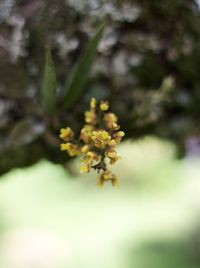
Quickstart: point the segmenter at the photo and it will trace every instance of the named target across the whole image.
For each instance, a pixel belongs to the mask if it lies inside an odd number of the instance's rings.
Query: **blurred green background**
[[[150,0],[79,0],[0,0],[0,137],[1,142],[0,149],[0,174],[7,172],[13,168],[29,166],[37,162],[41,159],[46,159],[54,163],[66,164],[66,156],[58,151],[59,142],[58,135],[60,127],[69,126],[77,132],[82,128],[84,110],[88,110],[88,104],[91,97],[95,97],[97,100],[106,99],[110,102],[111,110],[118,115],[121,127],[126,133],[125,138],[134,139],[148,135],[152,135],[173,141],[177,147],[177,156],[182,157],[187,151],[186,145],[188,138],[193,137],[199,138],[200,129],[199,125],[200,111],[200,55],[199,51],[200,43],[200,13],[199,2],[195,0]]]
[[[56,0],[0,0],[0,201],[0,268],[161,268],[200,268],[200,263],[200,98],[200,1],[196,0]],[[122,158],[113,169],[120,180],[120,188],[116,189],[109,185],[100,190],[96,184],[96,173],[79,176],[80,159],[71,159],[64,153],[59,150],[59,131],[61,127],[70,126],[77,134],[83,125],[84,111],[88,109],[88,104],[91,97],[108,100],[112,111],[118,115],[120,124],[127,136],[117,150]]]
[[[153,137],[147,137],[136,142],[124,142],[119,148],[119,153],[123,158],[114,168],[116,173],[120,178],[120,188],[116,189],[109,185],[100,190],[96,185],[96,174],[88,174],[83,176],[71,175],[59,165],[53,164],[44,160],[29,168],[23,169],[17,169],[3,176],[0,182],[0,213],[1,217],[0,236],[0,259],[1,267],[6,268],[30,267],[47,268],[53,267],[57,268],[68,267],[77,268],[81,267],[136,268],[184,268],[196,268],[200,266],[199,252],[200,248],[200,233],[199,224],[200,202],[200,186],[199,182],[200,162],[200,157],[190,157],[180,160],[175,159],[175,148],[173,144]],[[79,160],[75,160],[71,165],[71,172],[76,173],[80,164]]]

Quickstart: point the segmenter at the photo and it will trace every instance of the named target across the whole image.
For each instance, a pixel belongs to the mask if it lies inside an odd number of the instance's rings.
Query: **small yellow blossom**
[[[97,153],[90,151],[86,153],[82,160],[82,162],[90,164],[88,163],[90,163],[92,166],[93,162],[97,162],[99,161],[99,157]]]
[[[106,113],[104,116],[104,121],[107,128],[114,130],[117,130],[121,127],[117,124],[118,120],[118,119],[116,115],[112,113]]]
[[[108,150],[110,151],[106,151],[105,155],[106,157],[113,158],[117,156],[117,152],[114,150]]]
[[[124,135],[126,134],[122,131],[120,131],[115,134],[120,137],[126,136]]]
[[[70,156],[76,156],[82,154],[82,160],[83,164],[80,168],[80,173],[88,173],[92,169],[96,170],[100,174],[98,180],[98,184],[101,188],[106,182],[110,182],[114,186],[118,186],[118,180],[116,176],[108,170],[107,161],[108,158],[110,164],[114,164],[120,158],[117,154],[115,149],[117,144],[119,144],[123,136],[125,135],[123,131],[118,131],[120,128],[117,116],[113,113],[106,112],[109,108],[109,103],[106,101],[97,102],[95,98],[92,98],[90,102],[90,110],[85,112],[85,124],[80,131],[80,135],[77,141],[74,140],[74,134],[70,127],[60,129],[60,138],[65,142],[60,145],[62,151],[67,151]],[[102,119],[102,111],[104,112]]]
[[[90,147],[88,145],[84,145],[81,149],[82,154],[83,153],[87,153],[89,151]]]
[[[96,108],[96,99],[95,98],[91,98],[90,103],[90,109],[93,110]]]
[[[111,123],[108,123],[109,128],[113,130],[119,130],[120,128],[120,127],[117,123],[113,122],[109,122]]]
[[[85,114],[85,122],[88,124],[95,125],[96,121],[96,115],[94,111],[86,111]]]
[[[104,130],[100,130],[96,131],[93,131],[92,136],[93,137],[91,137],[94,143],[94,146],[97,148],[101,149],[106,148],[104,147],[108,145],[108,144],[111,139],[111,138],[108,132]]]
[[[90,151],[88,152],[87,152],[86,156],[90,158],[95,161],[98,161],[99,159],[99,157],[97,153]]]
[[[120,142],[122,138],[125,134],[123,131],[119,131],[115,133],[114,136],[116,143],[119,143]]]
[[[60,146],[61,150],[63,151],[68,150],[70,146],[69,147],[70,143],[62,143]]]
[[[118,186],[118,181],[117,177],[108,170],[104,171],[100,174],[98,181],[97,182],[97,184],[101,187],[103,187],[104,186],[105,182],[109,181],[111,182],[113,186]]]
[[[112,186],[118,188],[119,188],[119,180],[115,175],[115,178],[111,180]]]
[[[104,188],[103,187],[105,183],[105,180],[101,179],[103,178],[98,178],[97,184],[100,188]]]
[[[105,171],[99,176],[101,177],[105,180],[109,180],[113,178],[113,174],[109,171]]]
[[[80,155],[81,151],[78,146],[72,143],[64,143],[62,144],[61,145],[61,150],[63,151],[67,151],[70,156],[76,156]]]
[[[116,151],[112,149],[111,149],[105,152],[105,156],[109,158],[110,160],[110,164],[115,164],[116,162],[117,161],[121,158],[118,156]]]
[[[65,141],[69,141],[73,139],[74,134],[70,127],[66,127],[68,128],[63,128],[60,130],[60,134],[59,137]]]
[[[104,116],[104,121],[107,122],[112,122],[117,123],[118,119],[116,115],[113,113],[106,113]]]
[[[117,145],[116,141],[114,140],[116,139],[111,139],[108,144],[109,146],[113,147]]]
[[[80,169],[80,173],[87,173],[91,170],[91,166],[88,164],[81,166]]]
[[[109,109],[109,105],[108,101],[101,101],[100,104],[100,110],[103,111],[107,111]]]
[[[87,144],[89,144],[91,141],[92,134],[94,129],[93,126],[89,125],[85,125],[81,130],[80,137],[81,140]]]

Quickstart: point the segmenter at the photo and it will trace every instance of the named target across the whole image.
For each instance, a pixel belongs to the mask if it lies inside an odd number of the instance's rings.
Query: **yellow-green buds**
[[[101,187],[103,187],[105,183],[105,182],[109,181],[113,184],[111,185],[118,187],[119,183],[117,177],[108,170],[106,170],[102,172],[99,177],[97,184]]]
[[[70,156],[77,156],[81,154],[81,150],[80,149],[77,145],[70,142],[66,143],[63,143],[59,146],[61,146],[61,150],[63,151],[67,151]]]
[[[103,130],[96,130],[98,131],[93,131],[92,136],[91,136],[94,147],[95,147],[99,149],[104,149],[107,145],[108,147],[108,144],[111,139],[111,137],[107,131]]]
[[[99,107],[100,105],[100,110],[103,111],[107,111],[109,109],[109,105],[108,101],[101,101]]]
[[[61,128],[59,137],[65,141],[69,141],[73,138],[74,134],[72,130],[70,130],[72,129],[68,127],[66,128]]]
[[[91,98],[90,103],[90,108],[91,110],[95,110],[97,101],[96,100],[95,98]]]
[[[101,100],[99,104],[94,97],[90,101],[90,110],[85,112],[85,124],[80,131],[79,140],[77,141],[74,140],[74,134],[70,127],[60,129],[60,137],[65,143],[61,144],[61,151],[67,151],[70,156],[76,156],[82,154],[83,156],[82,160],[83,164],[80,168],[80,173],[88,173],[92,169],[97,170],[98,174],[99,172],[98,184],[101,188],[108,180],[114,186],[118,186],[118,181],[117,177],[108,170],[107,164],[105,160],[108,159],[110,164],[115,164],[118,159],[120,159],[115,149],[116,145],[119,144],[122,138],[126,134],[122,131],[119,131],[120,127],[118,123],[118,117],[113,113],[107,112],[109,108],[109,104],[108,101],[102,101]]]

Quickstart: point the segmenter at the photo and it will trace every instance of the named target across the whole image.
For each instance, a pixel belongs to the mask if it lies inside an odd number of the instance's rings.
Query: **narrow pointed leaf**
[[[91,67],[96,55],[97,47],[98,43],[102,36],[103,30],[105,26],[105,24],[98,29],[96,33],[86,46],[86,48],[76,64],[72,70],[64,87],[64,99],[63,97],[64,105],[63,103],[64,109],[68,107],[80,96],[86,85],[87,84]]]
[[[51,54],[49,47],[48,49],[47,47],[46,52],[45,68],[44,73],[43,82],[41,95],[42,99],[42,105],[44,110],[48,115],[52,115],[55,111],[56,95],[56,75],[54,65]]]

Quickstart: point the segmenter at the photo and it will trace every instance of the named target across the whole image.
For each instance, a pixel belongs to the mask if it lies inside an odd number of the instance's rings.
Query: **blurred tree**
[[[70,126],[78,131],[82,125],[83,113],[92,95],[98,99],[106,99],[110,101],[112,110],[119,116],[122,127],[126,132],[126,138],[136,138],[149,133],[175,141],[182,154],[184,152],[185,142],[190,136],[199,136],[200,100],[200,31],[199,27],[200,19],[200,12],[196,0],[171,0],[167,1],[131,0],[118,1],[90,0],[81,1],[63,0],[13,0],[9,1],[1,0],[0,5],[0,68],[1,72],[0,85],[0,136],[1,140],[0,149],[1,158],[0,165],[0,173],[5,172],[16,166],[24,166],[32,164],[42,158],[46,158],[54,162],[65,163],[67,157],[58,150],[58,129],[65,124]],[[63,96],[62,91],[71,71],[88,42],[95,33],[99,24],[105,21],[109,22],[105,28],[103,36],[97,47],[98,56],[95,61],[88,80],[82,85],[85,89],[64,109],[60,109]],[[57,76],[56,99],[56,112],[52,115],[45,114],[42,108],[41,92],[44,67],[46,44],[52,48],[52,54]]]

